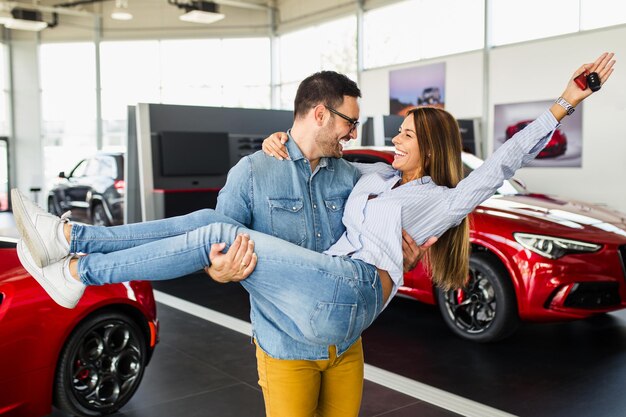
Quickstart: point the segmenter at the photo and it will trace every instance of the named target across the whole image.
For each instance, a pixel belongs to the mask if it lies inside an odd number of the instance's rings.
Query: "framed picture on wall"
[[[421,106],[425,105],[445,108],[445,63],[438,63],[429,65],[394,70],[389,72],[390,109],[390,114],[400,115],[405,116],[407,111],[417,106]]]
[[[561,125],[554,133],[551,139],[533,162],[529,163],[529,167],[582,167],[582,117],[583,105],[578,105],[574,113],[563,120]],[[552,100],[542,101],[496,105],[494,109],[494,151],[512,136],[538,117],[553,104]]]

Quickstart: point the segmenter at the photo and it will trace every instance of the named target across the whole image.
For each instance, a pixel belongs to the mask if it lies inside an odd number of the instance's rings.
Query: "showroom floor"
[[[624,416],[626,401],[623,390],[626,379],[626,312],[613,313],[590,320],[556,324],[524,324],[514,336],[498,344],[482,345],[466,342],[452,335],[442,322],[437,309],[398,297],[363,336],[367,365],[391,372],[406,381],[416,381],[449,393],[439,403],[457,404],[465,399],[475,402],[466,407],[469,415],[548,417]],[[160,303],[161,340],[138,393],[119,415],[136,416],[263,416],[261,394],[256,383],[254,352],[247,336]],[[247,320],[248,308],[247,295],[240,286],[215,284],[200,274],[188,278],[154,284],[160,294],[169,294],[192,303],[240,320]],[[361,416],[453,416],[458,414],[417,399],[420,395],[404,395],[367,380]],[[487,406],[485,412],[479,408],[481,404]]]
[[[452,335],[443,323],[436,308],[397,297],[364,335],[366,380],[361,416],[454,416],[459,414],[476,416],[581,417],[622,417],[626,408],[626,398],[623,394],[626,381],[626,311],[603,315],[589,320],[551,324],[524,324],[511,338],[496,344],[481,345],[467,342]],[[137,394],[116,416],[263,416],[262,396],[258,387],[253,346],[246,334],[207,321],[197,309],[246,325],[249,307],[246,292],[237,284],[219,285],[198,274],[182,279],[157,283],[158,311],[161,324],[161,339]],[[0,213],[0,233],[14,235],[12,219]],[[373,369],[385,373],[383,378],[369,370]],[[62,413],[55,411],[49,416],[62,417]]]

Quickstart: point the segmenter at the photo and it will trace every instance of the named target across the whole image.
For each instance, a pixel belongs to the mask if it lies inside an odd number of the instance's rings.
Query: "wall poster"
[[[583,105],[578,105],[575,112],[563,119],[562,124],[554,133],[551,139],[533,162],[528,166],[533,167],[582,167],[582,117]],[[494,151],[507,140],[533,120],[538,117],[553,104],[553,100],[543,101],[496,105],[494,109]]]
[[[407,111],[417,106],[423,106],[425,105],[445,108],[445,62],[434,64],[389,71],[390,113],[405,116]]]

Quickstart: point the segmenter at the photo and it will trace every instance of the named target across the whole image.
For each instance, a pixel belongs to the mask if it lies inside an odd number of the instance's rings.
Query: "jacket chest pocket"
[[[333,234],[335,241],[342,235],[345,229],[342,220],[346,199],[346,198],[337,197],[324,200],[327,213],[330,224],[331,230]]]
[[[274,236],[298,245],[302,245],[305,241],[307,236],[303,199],[299,198],[285,198],[283,199],[268,199],[270,210],[270,227]]]

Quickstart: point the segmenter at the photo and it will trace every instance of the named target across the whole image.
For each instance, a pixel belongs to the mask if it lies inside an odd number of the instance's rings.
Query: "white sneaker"
[[[19,260],[23,266],[43,288],[55,302],[61,306],[69,309],[73,309],[82,297],[86,286],[70,277],[65,277],[64,271],[66,258],[43,268],[40,268],[35,265],[33,258],[23,240],[19,240],[17,246],[17,252]]]
[[[66,223],[69,212],[64,214],[61,218],[48,213],[39,207],[25,196],[17,189],[12,189],[11,193],[14,217],[18,230],[30,252],[34,262],[38,267],[43,268],[64,258],[69,255],[69,245],[61,243],[57,234],[62,223]]]

